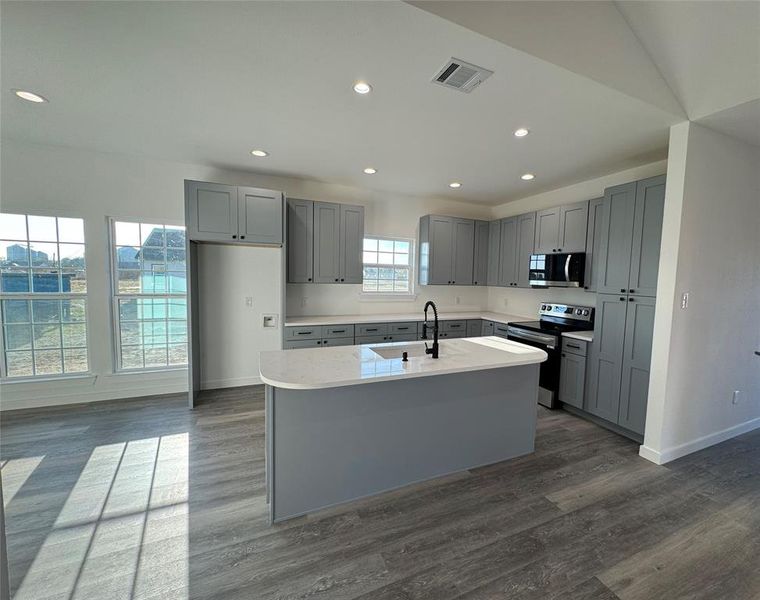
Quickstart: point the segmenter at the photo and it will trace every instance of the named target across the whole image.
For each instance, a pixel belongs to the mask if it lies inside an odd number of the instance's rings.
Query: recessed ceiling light
[[[524,137],[528,135],[529,134],[529,130],[525,128],[520,128],[514,131],[514,136],[517,137]]]
[[[263,150],[259,149],[255,149],[251,151],[251,154],[257,157],[266,157],[270,154],[269,153]]]
[[[38,103],[45,103],[49,101],[42,96],[32,92],[23,90],[13,90],[16,96],[20,98],[31,102]]]
[[[531,173],[526,173],[522,175],[521,174],[521,179],[525,181],[529,181],[534,179],[535,177],[535,175]]]
[[[371,167],[368,167],[362,170],[366,174],[373,174],[377,173],[377,170],[376,169]]]
[[[462,184],[459,182],[451,182],[450,184],[449,182],[449,187],[453,189],[457,189],[462,187]]]
[[[358,81],[353,85],[353,90],[357,93],[362,95],[367,94],[372,90],[372,86],[366,82],[362,81]]]

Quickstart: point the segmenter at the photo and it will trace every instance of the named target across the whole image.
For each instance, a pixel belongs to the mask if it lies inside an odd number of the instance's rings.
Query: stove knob
[[[589,315],[589,311],[590,310],[587,309],[583,310],[582,314],[583,316],[587,316]]]
[[[541,310],[545,310],[547,309],[547,305],[543,304],[541,307]]]
[[[576,315],[580,315],[582,314],[582,310],[580,309],[576,309]]]

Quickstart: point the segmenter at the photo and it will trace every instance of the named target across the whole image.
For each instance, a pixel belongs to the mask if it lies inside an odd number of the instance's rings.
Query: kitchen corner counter
[[[420,310],[412,313],[395,313],[352,315],[306,316],[299,316],[285,317],[284,327],[333,325],[369,323],[416,321],[423,321],[423,314]],[[482,311],[456,312],[439,311],[439,321],[479,319],[505,324],[512,322],[534,320],[536,317],[506,314]]]
[[[562,334],[563,337],[575,339],[589,343],[593,342],[593,329],[588,331],[566,332]]]

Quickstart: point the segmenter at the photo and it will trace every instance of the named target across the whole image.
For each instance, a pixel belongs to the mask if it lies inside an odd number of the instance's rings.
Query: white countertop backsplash
[[[372,323],[414,321],[423,321],[423,311],[418,311],[411,313],[397,313],[350,315],[306,316],[286,317],[284,327],[299,326],[340,325],[358,323]],[[480,319],[493,321],[505,324],[512,322],[536,320],[536,316],[526,316],[479,311],[460,312],[438,311],[439,320]],[[428,313],[428,318],[432,319],[433,314],[431,309]]]

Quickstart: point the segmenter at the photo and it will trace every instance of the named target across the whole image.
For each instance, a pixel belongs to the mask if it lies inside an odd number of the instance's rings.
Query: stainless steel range
[[[545,350],[549,356],[548,360],[541,364],[539,387],[539,403],[548,408],[555,408],[558,403],[557,395],[560,381],[561,349],[561,335],[565,332],[592,330],[594,319],[594,307],[559,304],[545,302],[540,305],[538,321],[514,322],[509,324],[507,338]]]

